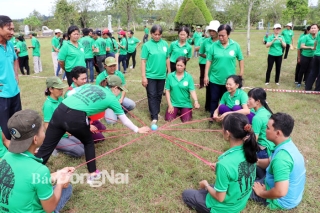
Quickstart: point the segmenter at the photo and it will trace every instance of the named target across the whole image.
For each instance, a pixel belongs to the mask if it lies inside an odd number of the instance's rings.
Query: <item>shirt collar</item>
[[[231,95],[229,92],[229,98],[238,97],[237,96],[239,95],[240,91],[239,87],[238,90],[237,88],[233,96],[231,97]]]
[[[279,147],[292,141],[291,137],[288,138],[288,139],[282,142],[275,147],[275,149],[279,148]]]
[[[42,158],[38,158],[32,154],[28,151],[27,151],[20,153],[20,154],[26,157],[31,158],[37,161],[37,162],[42,163],[43,161],[43,159]]]
[[[176,74],[176,71],[174,71],[173,74],[175,78],[175,79],[179,81]],[[186,74],[186,71],[184,71],[183,76],[180,80],[181,81],[185,78]]]
[[[59,103],[59,98],[60,98],[59,96],[58,100],[53,99],[51,96],[48,96],[47,99],[48,100],[53,103]]]
[[[243,145],[238,145],[240,146],[235,146],[229,149],[217,158],[219,159],[217,160],[220,160],[226,156],[236,151],[243,150]]]

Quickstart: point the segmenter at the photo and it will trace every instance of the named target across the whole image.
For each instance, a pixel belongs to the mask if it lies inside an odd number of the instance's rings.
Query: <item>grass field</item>
[[[129,179],[129,185],[114,185],[109,183],[97,188],[92,188],[85,184],[74,184],[73,196],[62,212],[93,212],[192,212],[181,202],[181,194],[184,189],[191,188],[198,188],[199,181],[206,179],[211,183],[215,183],[215,175],[209,167],[193,156],[156,134],[151,134],[119,150],[97,160],[97,169],[102,170],[113,170],[117,173],[125,173],[128,169]],[[319,114],[320,106],[319,96],[293,93],[283,93],[267,92],[268,102],[273,112],[287,112],[295,118],[295,127],[291,137],[305,157],[307,172],[307,180],[303,200],[297,208],[287,212],[318,212],[320,207],[319,187],[320,183],[319,172],[320,132],[319,128],[320,118]],[[51,57],[51,38],[40,38],[43,68],[44,72],[20,77],[20,81],[23,109],[34,109],[42,114],[42,105],[45,99],[44,93],[45,87],[45,77],[53,76],[53,67]],[[251,57],[245,57],[245,87],[264,87],[265,74],[267,66],[267,48],[261,43],[265,32],[261,31],[254,31],[251,36]],[[222,152],[228,149],[228,145],[223,139],[221,133],[209,132],[177,131],[162,131],[163,133],[175,136]],[[271,78],[271,82],[268,88],[295,89],[294,78],[294,73],[296,61],[296,51],[290,51],[288,59],[283,61],[279,87],[274,84],[274,69]],[[126,76],[129,92],[127,96],[135,101],[146,97],[145,89],[141,86],[140,61],[140,46],[137,55],[138,63],[135,70],[130,70]],[[85,161],[84,157],[77,159],[66,156],[60,153],[58,157],[51,157],[47,165],[52,172],[66,166],[77,166]],[[96,152],[97,156],[139,137],[140,135],[130,135],[125,137],[109,139],[96,145]],[[144,122],[150,124],[147,101],[143,100],[138,103],[133,113]],[[196,89],[201,108],[193,112],[194,120],[205,118],[210,115],[203,110],[205,89]],[[218,154],[180,143],[184,146],[211,162],[216,162]],[[174,127],[174,128],[215,129],[221,129],[220,125],[214,124],[210,127],[207,121],[201,122]],[[199,82],[198,59],[191,59],[187,66],[187,71],[193,75],[195,83]],[[246,50],[246,32],[231,33],[231,37],[241,45],[244,54]],[[263,207],[249,201],[244,212],[256,213],[270,211]],[[160,113],[163,117],[167,106],[165,98],[163,98]],[[108,126],[107,129],[116,129],[125,128],[120,124]],[[84,173],[88,170],[85,166],[78,168],[77,173]],[[108,133],[106,137],[114,135],[127,133],[127,131],[116,133]],[[142,39],[142,32],[137,32],[135,36]],[[165,122],[162,118],[159,122],[159,126],[163,125]],[[135,124],[141,126],[138,121],[131,117]],[[300,33],[295,31],[295,42]],[[30,51],[30,66],[32,68],[32,56]],[[29,38],[26,43],[30,44]]]

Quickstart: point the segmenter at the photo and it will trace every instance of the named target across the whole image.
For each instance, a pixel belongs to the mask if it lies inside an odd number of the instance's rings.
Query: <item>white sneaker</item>
[[[99,170],[95,170],[97,171],[95,173],[97,174],[88,177],[87,182],[90,186],[91,185],[96,181],[100,179],[101,179],[101,174]]]
[[[266,84],[265,82],[265,85],[269,85],[268,81]]]
[[[277,83],[275,84],[279,86],[281,84]]]
[[[155,119],[153,121],[152,119],[151,125],[155,124],[159,121]]]
[[[134,68],[132,67],[134,66],[130,66],[130,69]]]
[[[54,149],[54,150],[51,155],[55,157],[57,157],[59,154],[57,149]]]

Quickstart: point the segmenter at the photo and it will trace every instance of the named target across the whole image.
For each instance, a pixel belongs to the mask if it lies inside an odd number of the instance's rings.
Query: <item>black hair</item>
[[[87,28],[85,28],[82,30],[83,36],[88,36],[90,32],[91,31]]]
[[[50,96],[51,95],[50,88],[46,88],[45,93],[44,91],[45,96]]]
[[[180,34],[180,32],[185,31],[189,37],[190,34],[190,31],[188,27],[184,26],[181,26],[178,31],[178,34]]]
[[[154,32],[159,31],[160,34],[162,35],[163,30],[161,26],[159,25],[153,25],[150,31],[151,34],[156,33]]]
[[[93,33],[99,36],[101,36],[101,30],[97,30]]]
[[[37,35],[38,34],[34,32],[34,33],[31,34],[31,35],[36,37]]]
[[[127,31],[132,35],[135,33],[131,30]]]
[[[80,75],[85,73],[86,75],[87,73],[87,68],[85,67],[79,66],[74,67],[71,71],[71,74],[72,80],[73,78],[78,79]]]
[[[128,40],[126,34],[123,35],[121,34],[123,37],[124,38],[126,39],[126,50],[128,50]]]
[[[17,39],[22,42],[25,41],[24,37],[25,36],[21,35],[20,36],[19,35]]]
[[[66,33],[64,33],[62,37],[62,38],[59,39],[59,46],[60,50],[63,44],[63,40],[64,41],[67,36],[68,38],[68,34]]]
[[[294,120],[289,114],[278,112],[279,113],[272,114],[270,118],[270,119],[274,121],[273,126],[275,130],[279,130],[282,131],[282,132],[285,137],[289,137],[291,135],[294,125]]]
[[[227,83],[228,79],[232,78],[233,79],[235,83],[239,85],[238,88],[240,89],[242,87],[243,81],[242,77],[238,75],[230,75],[226,80]]]
[[[310,30],[312,26],[317,26],[318,30],[319,28],[318,24],[311,24],[310,26]]]
[[[177,58],[176,63],[179,63],[177,62],[182,61],[186,67],[187,63],[187,58],[183,56],[181,56]]]
[[[248,97],[250,97],[254,99],[256,101],[258,101],[259,100],[263,107],[264,107],[272,114],[273,114],[272,110],[269,107],[266,101],[266,97],[267,97],[265,90],[262,88],[255,88],[251,89],[248,93]]]
[[[0,15],[0,28],[4,28],[2,27],[9,25],[12,21],[8,16]]]
[[[251,126],[248,119],[245,115],[238,113],[232,113],[230,114],[229,114],[223,119],[222,124],[224,131],[229,131],[229,132],[234,139],[240,139],[244,140],[243,147],[244,152],[247,163],[248,162],[252,164],[257,162],[257,156],[256,152],[260,150],[259,149],[256,139],[255,133],[251,130]]]
[[[88,29],[90,34],[91,31],[93,34],[93,29],[90,28]]]
[[[113,51],[115,48],[114,39],[113,41],[114,38],[111,33],[112,32],[108,32],[107,34],[110,39],[112,43]]]
[[[220,25],[218,29],[218,33],[219,32],[223,30],[226,30],[228,36],[229,35],[230,35],[232,29],[231,29],[230,25],[226,24],[222,25]]]
[[[68,40],[70,40],[70,35],[75,31],[76,31],[80,32],[79,28],[77,26],[73,25],[69,27],[67,31],[68,36]]]
[[[310,32],[311,26],[307,26],[305,30],[304,29],[304,34],[307,34],[308,32],[309,30]]]

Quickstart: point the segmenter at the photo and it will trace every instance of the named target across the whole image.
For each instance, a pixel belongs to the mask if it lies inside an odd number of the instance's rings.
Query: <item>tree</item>
[[[266,23],[268,22],[275,23],[281,23],[283,15],[283,12],[286,8],[286,0],[266,0],[262,6],[263,11],[263,15],[262,15]]]
[[[157,5],[158,11],[160,17],[160,21],[164,22],[170,25],[171,23],[171,26],[174,22],[174,19],[176,15],[178,10],[179,10],[179,6],[177,2],[176,1],[168,0],[162,0],[164,1],[160,1]]]
[[[35,16],[29,16],[28,18],[24,19],[23,24],[25,25],[29,25],[30,27],[30,31],[33,31],[31,30],[37,28],[35,27],[40,27],[41,23],[41,21]]]
[[[285,16],[291,20],[291,21],[293,25],[296,19],[300,20],[304,19],[307,15],[309,11],[308,4],[308,0],[287,0],[286,7],[286,8],[283,12]]]
[[[77,6],[77,9],[79,13],[80,18],[79,16],[80,25],[82,28],[86,28],[88,26],[89,16],[89,11],[90,9],[94,9],[96,7],[97,3],[96,1],[88,0],[76,0],[75,2]]]
[[[76,24],[79,19],[79,14],[76,7],[76,3],[72,2],[69,3],[67,0],[56,0],[55,4],[54,13],[54,22],[55,27],[65,30],[71,25],[72,25]]]
[[[193,0],[195,4],[200,10],[205,19],[206,23],[209,24],[211,20],[212,21],[213,20],[212,16],[204,0]]]

